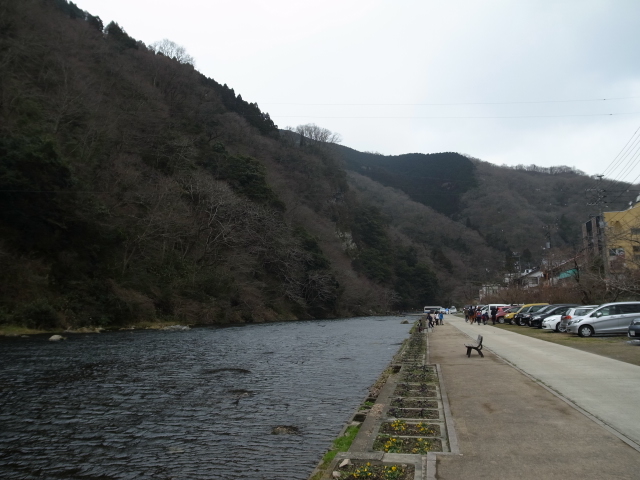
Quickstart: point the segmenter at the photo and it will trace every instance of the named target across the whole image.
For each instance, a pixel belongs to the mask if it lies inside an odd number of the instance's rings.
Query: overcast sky
[[[455,151],[498,164],[570,165],[591,174],[606,173],[609,178],[631,181],[640,177],[640,132],[634,136],[640,125],[640,0],[414,0],[327,0],[321,1],[291,0],[76,0],[79,7],[101,17],[105,24],[113,19],[133,37],[148,44],[166,37],[185,47],[196,58],[196,67],[204,74],[235,89],[247,101],[256,102],[282,128],[311,122],[341,134],[342,144],[362,151],[375,151],[386,154]]]

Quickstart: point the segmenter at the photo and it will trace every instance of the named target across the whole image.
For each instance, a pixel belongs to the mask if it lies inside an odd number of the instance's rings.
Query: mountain
[[[441,293],[431,259],[410,244],[395,244],[387,217],[349,188],[346,171],[323,144],[294,145],[280,132],[267,113],[229,87],[203,75],[181,58],[160,54],[130,36],[115,21],[104,27],[100,19],[64,0],[0,1],[0,269],[0,324],[16,324],[32,328],[114,327],[161,320],[194,323],[236,323],[354,315],[420,307],[437,301]]]
[[[454,215],[461,210],[460,202],[463,195],[477,185],[474,163],[467,157],[453,152],[429,154],[416,153],[391,156],[359,152],[344,146],[335,146],[347,169],[366,175],[385,186],[402,190],[412,199],[446,215]]]
[[[581,249],[581,224],[587,221],[590,215],[599,213],[595,190],[603,190],[609,202],[602,208],[615,210],[624,209],[629,201],[636,197],[638,189],[628,183],[605,180],[600,181],[577,170],[565,166],[545,168],[533,165],[512,167],[499,166],[474,158],[454,153],[412,154],[389,156],[373,153],[359,152],[340,146],[335,149],[347,169],[406,195],[410,199],[444,215],[437,222],[439,230],[445,223],[462,223],[466,228],[476,231],[492,249],[503,253],[503,258],[511,252],[529,251],[528,262],[530,267],[541,260],[547,243],[556,248],[577,251]],[[429,241],[434,247],[452,245],[449,237]],[[393,213],[396,221],[404,216],[398,211]]]

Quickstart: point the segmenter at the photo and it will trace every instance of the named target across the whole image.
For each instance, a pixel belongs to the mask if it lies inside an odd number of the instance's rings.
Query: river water
[[[367,389],[389,362],[410,329],[399,317],[369,317],[337,320],[295,322],[223,328],[196,328],[183,332],[161,331],[128,331],[98,334],[70,334],[65,342],[50,342],[43,336],[0,340],[0,479],[306,479],[358,404],[366,397]],[[298,435],[272,435],[272,427],[287,424],[299,428]]]

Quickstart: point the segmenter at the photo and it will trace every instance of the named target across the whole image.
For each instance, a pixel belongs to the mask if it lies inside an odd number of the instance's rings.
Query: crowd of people
[[[487,310],[483,310],[483,306],[468,306],[463,309],[465,321],[471,324],[483,325],[487,325],[490,319],[494,326],[497,322],[496,318],[498,310],[498,306],[492,306]],[[443,325],[444,312],[429,311],[418,320],[418,330],[421,334],[425,328],[432,328],[437,325]]]
[[[436,325],[443,325],[444,312],[433,312],[429,311],[426,315],[422,316],[418,321],[418,329],[419,333],[423,332],[424,328],[432,328]]]
[[[487,325],[490,318],[494,326],[496,322],[497,307],[491,306],[489,311],[482,309],[482,306],[470,306],[465,308],[464,307],[465,322],[469,322],[470,324]]]

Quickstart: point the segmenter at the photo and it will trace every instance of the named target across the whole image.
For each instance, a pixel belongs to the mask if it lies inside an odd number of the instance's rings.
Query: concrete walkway
[[[640,367],[594,354],[530,337],[490,326],[468,324],[460,317],[449,315],[447,321],[461,331],[475,339],[479,333],[484,336],[484,344],[489,349],[554,390],[632,441],[640,445]]]
[[[429,335],[429,362],[440,364],[456,431],[460,454],[437,455],[437,480],[477,479],[587,479],[600,480],[604,478],[633,479],[640,476],[640,453],[516,369],[485,349],[485,358],[480,358],[474,351],[469,359],[462,344],[469,343],[469,337],[460,330],[467,331],[475,337],[480,331],[484,336],[487,347],[496,349],[523,368],[541,361],[553,370],[549,376],[559,383],[566,371],[555,372],[554,360],[537,358],[546,356],[555,357],[555,363],[570,362],[577,371],[585,362],[583,351],[578,358],[547,348],[546,343],[486,326],[469,326],[449,315],[445,325],[436,327]],[[619,374],[598,375],[602,390],[596,394],[613,409],[619,400],[607,390],[609,384],[623,383]],[[602,357],[587,360],[586,368],[603,361]],[[638,414],[627,417],[627,423],[636,423]],[[537,377],[542,376],[544,368],[536,367]],[[599,382],[586,375],[585,383]],[[619,382],[610,381],[610,377],[619,377]],[[628,379],[629,383],[639,383],[634,379]],[[589,389],[583,395],[586,402]],[[580,383],[572,379],[568,384]],[[616,387],[618,391],[627,389]]]

